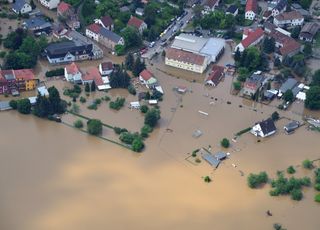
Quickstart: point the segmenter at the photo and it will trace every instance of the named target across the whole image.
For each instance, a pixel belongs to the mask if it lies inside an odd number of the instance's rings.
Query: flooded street
[[[269,197],[269,184],[264,188],[255,190],[249,189],[246,183],[246,176],[252,172],[266,171],[271,177],[275,176],[277,170],[284,170],[290,165],[299,165],[305,158],[314,159],[320,158],[319,143],[320,133],[308,131],[304,125],[291,135],[284,135],[283,126],[287,121],[285,117],[277,123],[277,134],[258,143],[256,138],[250,134],[243,134],[227,151],[232,154],[215,171],[204,161],[195,166],[186,160],[192,151],[198,148],[211,146],[213,152],[224,150],[220,146],[220,140],[225,137],[231,140],[235,133],[269,117],[276,109],[272,107],[255,103],[229,94],[233,77],[227,77],[215,88],[209,88],[191,81],[203,82],[205,76],[199,76],[168,67],[160,69],[175,75],[180,73],[180,79],[169,76],[159,69],[159,64],[148,67],[158,79],[165,92],[164,101],[160,102],[161,118],[159,126],[146,141],[146,150],[138,154],[59,123],[52,122],[34,117],[21,115],[14,111],[0,112],[0,187],[0,229],[11,230],[82,230],[129,229],[168,229],[224,229],[272,229],[273,223],[281,223],[285,229],[318,229],[320,205],[314,202],[314,188],[307,188],[302,201],[294,202],[288,197]],[[85,104],[76,103],[80,106],[80,114],[100,119],[105,123],[138,132],[143,125],[143,115],[138,111],[128,109],[128,102],[138,100],[125,90],[112,90],[107,93],[97,92],[88,96]],[[118,112],[110,110],[107,103],[103,102],[96,111],[87,109],[89,101],[106,95],[114,99],[121,96],[126,98],[126,106]],[[279,112],[281,116],[301,120],[303,114],[309,113],[297,102],[289,111]],[[71,84],[60,80],[51,80],[46,82],[47,87],[54,85],[61,90]],[[47,63],[43,60],[37,68],[37,73],[43,81]],[[188,92],[184,95],[178,94],[172,89],[178,86],[187,86]],[[95,62],[85,62],[79,63],[80,68],[99,65],[99,60]],[[62,119],[71,125],[76,118],[67,114]],[[298,168],[298,175],[313,176],[311,172]],[[193,138],[192,133],[199,128],[204,134],[198,138]],[[213,181],[208,184],[203,182],[203,177],[209,175]],[[231,60],[224,56],[220,64],[227,64]],[[271,210],[273,217],[267,217],[265,210]],[[104,135],[114,137],[113,131],[109,130]],[[199,110],[206,112],[208,116],[200,114]],[[314,116],[320,116],[318,111]],[[63,96],[68,101],[72,100]]]

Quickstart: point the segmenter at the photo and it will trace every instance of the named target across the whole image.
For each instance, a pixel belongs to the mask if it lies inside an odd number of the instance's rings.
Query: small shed
[[[227,154],[223,152],[218,152],[213,156],[220,161],[226,159],[227,158]]]
[[[284,129],[287,134],[290,134],[294,132],[296,128],[297,129],[300,125],[300,122],[296,121],[291,121],[291,122],[284,126]]]
[[[133,109],[131,108],[136,109],[140,109],[140,105],[139,101],[135,101],[137,102],[130,102],[130,108]]]
[[[49,96],[49,93],[46,87],[47,86],[40,86],[42,87],[38,87],[37,90],[41,96]]]
[[[149,104],[151,105],[155,105],[159,102],[156,100],[149,100]]]
[[[219,160],[210,154],[208,153],[206,153],[202,155],[202,158],[209,163],[212,167],[217,168],[219,166],[220,162],[220,160]]]

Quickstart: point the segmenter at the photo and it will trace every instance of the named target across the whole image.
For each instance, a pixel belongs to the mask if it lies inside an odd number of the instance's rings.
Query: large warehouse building
[[[168,65],[188,70],[195,72],[202,73],[211,62],[216,62],[223,53],[225,45],[225,40],[216,38],[203,38],[192,35],[186,34],[181,34],[178,36],[176,36],[171,48],[168,49],[170,54],[172,53],[172,49],[179,50],[174,52],[181,55],[173,55],[176,59],[172,59],[172,55],[170,57],[166,57],[165,63]],[[202,56],[204,61],[201,63],[201,67],[197,68],[190,68],[190,62],[185,64],[185,58],[181,58],[183,57],[190,56],[190,52],[198,57]],[[192,61],[192,58],[187,60]],[[199,62],[196,64],[199,65]]]

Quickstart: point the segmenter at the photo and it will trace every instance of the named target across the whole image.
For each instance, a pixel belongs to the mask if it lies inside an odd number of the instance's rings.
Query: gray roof
[[[294,97],[302,90],[297,86],[299,85],[295,86],[292,90],[292,92],[294,96]]]
[[[230,5],[226,11],[227,12],[234,14],[238,9],[239,8],[235,5]]]
[[[104,28],[105,27],[101,27],[100,32],[101,35],[116,43],[118,43],[121,39],[121,37],[117,34],[109,30]]]
[[[192,35],[183,33],[178,36],[176,36],[174,41],[171,47],[173,48],[180,49],[181,49],[195,53],[200,53],[200,51],[205,45],[207,43],[208,39],[204,38],[202,38]]]
[[[284,128],[287,132],[291,132],[296,129],[300,126],[300,123],[297,121],[291,121],[291,122],[284,126]]]
[[[264,76],[256,74],[252,74],[249,78],[246,79],[246,83],[253,83],[258,85],[263,83],[262,82],[264,81]]]
[[[29,4],[25,1],[27,0],[16,0],[12,7],[16,12],[20,12],[23,7],[26,3]]]
[[[298,9],[302,9],[302,6],[296,3],[292,3],[291,6],[292,8],[297,10]]]
[[[287,0],[280,0],[276,6],[275,9],[280,10],[278,11],[282,11],[287,5]]]
[[[296,85],[298,83],[297,80],[293,79],[294,78],[291,78],[287,79],[285,83],[284,82],[279,90],[280,91],[283,93],[284,93],[288,90],[292,90]]]
[[[215,157],[208,153],[205,154],[204,155],[203,153],[202,158],[208,162],[209,164],[215,168],[217,168],[220,163],[220,161],[216,158]]]
[[[276,128],[274,122],[271,118],[268,119],[263,121],[259,123],[260,126],[263,133],[266,135],[275,131],[276,131]]]
[[[225,159],[227,156],[227,154],[223,152],[217,152],[214,156],[216,159],[221,160]]]
[[[52,25],[51,23],[47,21],[42,17],[32,17],[34,18],[30,18],[24,21],[24,25],[25,25],[27,29],[31,30],[33,29],[37,29],[51,27]]]
[[[0,109],[1,111],[6,110],[12,109],[9,103],[9,101],[0,101]]]
[[[201,54],[203,54],[211,56],[217,57],[220,52],[225,46],[225,40],[223,39],[214,38],[210,38],[203,47],[200,51]]]

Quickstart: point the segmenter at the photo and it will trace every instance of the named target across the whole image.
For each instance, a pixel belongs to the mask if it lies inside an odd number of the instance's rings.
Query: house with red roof
[[[246,4],[245,13],[245,19],[252,20],[254,20],[258,12],[258,7],[257,0],[247,0]]]
[[[94,21],[95,23],[100,25],[105,28],[111,31],[113,31],[114,27],[114,23],[111,17],[107,15],[99,19],[95,19]]]
[[[157,79],[154,76],[149,70],[145,69],[139,74],[139,79],[142,84],[143,84],[148,88],[154,88],[154,85],[155,87],[157,83]]]
[[[130,26],[136,28],[139,32],[141,35],[146,28],[147,30],[147,24],[142,20],[136,17],[132,16],[131,17],[128,22],[127,25],[128,26]]]
[[[263,75],[257,74],[255,73],[246,79],[244,86],[241,91],[243,91],[240,93],[244,96],[251,97],[249,98],[253,97],[263,84],[265,79]]]
[[[65,79],[69,82],[76,83],[82,83],[82,74],[80,70],[77,65],[73,62],[71,64],[67,65],[64,69],[64,75]]]
[[[99,71],[102,76],[110,75],[113,71],[114,67],[112,62],[103,62],[99,64]]]
[[[18,70],[0,70],[0,94],[5,94],[5,93],[9,94],[13,93],[13,92],[34,90],[36,87],[40,79],[36,79],[36,78],[32,69],[20,69]]]
[[[66,23],[68,27],[72,29],[76,29],[80,28],[80,22],[76,13],[75,12],[74,8],[69,4],[62,1],[63,2],[60,2],[57,8],[57,15],[60,20],[62,19]]]
[[[213,65],[212,69],[205,83],[207,85],[216,87],[223,77],[224,75],[224,67],[222,66],[217,65]]]
[[[264,36],[264,31],[260,28],[255,29],[257,30],[246,30],[244,31],[243,40],[235,47],[235,51],[240,50],[238,51],[242,52],[247,48],[256,45],[263,40]]]
[[[219,1],[221,0],[207,0],[204,5],[204,9],[203,13],[205,13],[206,14],[211,12],[215,10],[215,8],[219,5]]]

